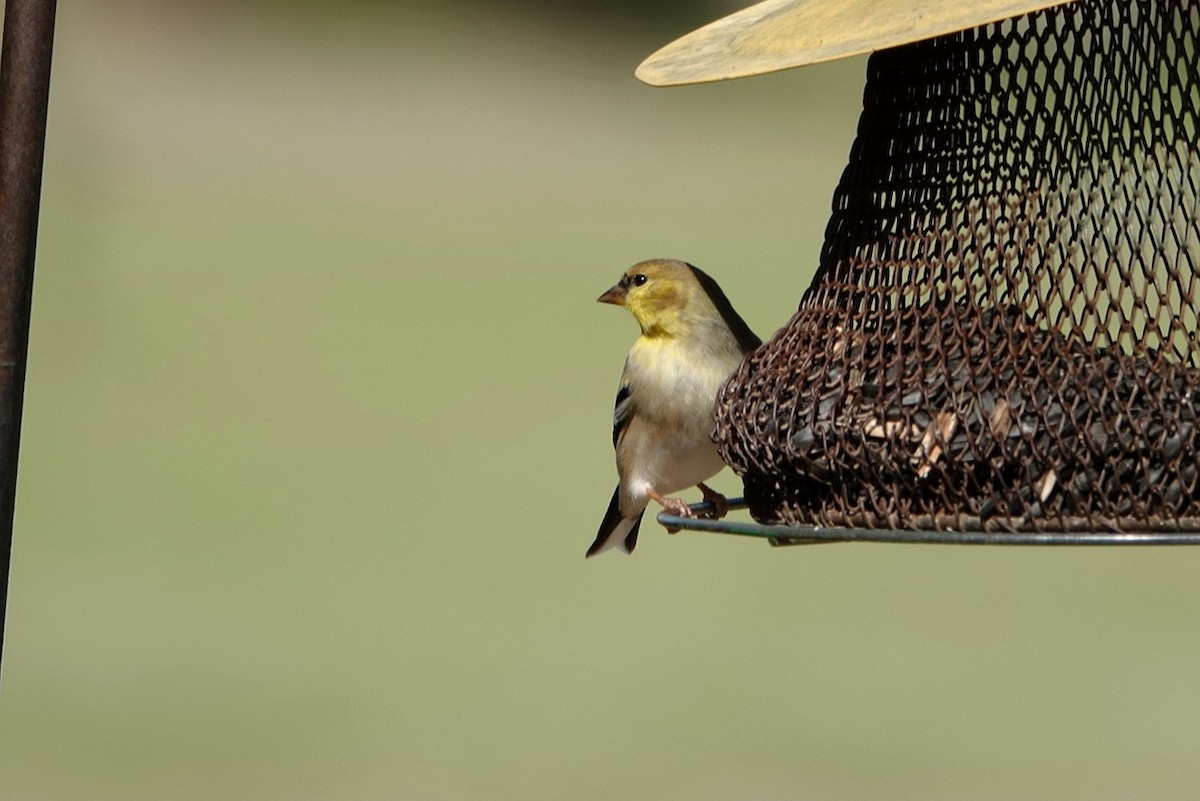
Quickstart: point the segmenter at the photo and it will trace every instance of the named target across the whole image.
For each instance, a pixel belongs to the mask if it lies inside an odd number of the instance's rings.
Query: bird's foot
[[[665,497],[654,491],[649,491],[649,496],[660,504],[667,513],[677,517],[687,518],[692,516],[692,512],[687,502],[681,499]],[[666,529],[669,534],[676,534],[680,529],[667,526]]]
[[[711,504],[713,507],[713,511],[704,513],[703,517],[714,519],[720,519],[726,516],[729,511],[729,505],[725,496],[719,493],[702,483],[697,485],[702,492],[704,502]]]
[[[676,498],[664,498],[660,501],[665,511],[675,516],[686,518],[692,516],[692,512],[688,503],[682,499]]]

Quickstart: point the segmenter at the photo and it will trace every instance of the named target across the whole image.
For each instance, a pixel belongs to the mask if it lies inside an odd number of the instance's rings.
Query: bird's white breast
[[[626,378],[631,385],[636,415],[641,424],[631,431],[628,485],[632,495],[643,495],[647,486],[663,494],[674,493],[703,481],[719,472],[724,465],[710,436],[714,425],[713,407],[718,389],[741,360],[737,350],[717,353],[692,349],[676,340],[661,341],[644,338],[634,344],[627,361]]]

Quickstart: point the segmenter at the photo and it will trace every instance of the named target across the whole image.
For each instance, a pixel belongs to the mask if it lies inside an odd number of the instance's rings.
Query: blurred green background
[[[59,16],[0,716],[0,795],[5,801],[187,799],[1195,799],[1200,793],[1200,549],[1058,550],[843,545],[775,550],[753,541],[687,533],[671,538],[648,522],[637,555],[583,559],[616,480],[609,437],[612,393],[635,326],[625,313],[593,302],[631,262],[656,255],[687,258],[713,274],[762,336],[786,323],[812,273],[835,185],[853,138],[865,68],[861,59],[715,86],[653,90],[631,74],[648,52],[734,5],[510,3],[106,3],[62,3]]]

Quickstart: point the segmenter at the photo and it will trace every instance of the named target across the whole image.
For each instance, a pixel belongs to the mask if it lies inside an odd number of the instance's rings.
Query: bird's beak
[[[597,302],[606,303],[621,306],[625,306],[626,289],[618,283],[606,291],[597,299]]]

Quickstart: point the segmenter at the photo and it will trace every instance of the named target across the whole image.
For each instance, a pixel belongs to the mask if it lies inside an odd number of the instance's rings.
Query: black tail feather
[[[626,552],[631,554],[636,546],[640,524],[642,520],[642,516],[640,514],[626,538],[624,542]]]
[[[586,557],[590,557],[603,550],[625,520],[621,513],[619,504],[620,488],[618,487],[614,492],[607,510],[594,541],[586,552]],[[624,538],[621,547],[628,553],[632,552],[636,544],[642,516],[640,514]]]

